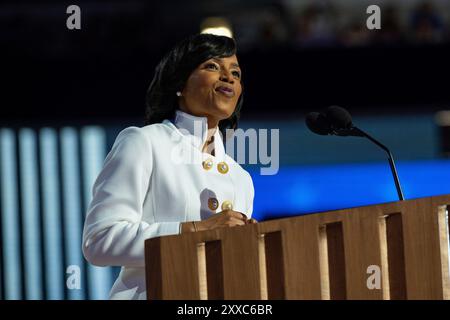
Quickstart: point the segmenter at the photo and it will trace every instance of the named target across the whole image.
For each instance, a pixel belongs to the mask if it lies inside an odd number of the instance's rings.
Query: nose
[[[230,71],[231,70],[225,69],[224,68],[221,74],[219,79],[222,81],[227,82],[233,84],[234,82],[233,76],[232,75]]]

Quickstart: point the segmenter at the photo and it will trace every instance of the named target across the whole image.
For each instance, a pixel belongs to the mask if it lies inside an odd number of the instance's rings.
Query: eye
[[[213,63],[209,63],[205,65],[206,69],[218,70],[219,69],[217,65]]]
[[[241,77],[241,76],[240,72],[236,71],[234,71],[232,72],[233,76],[237,77],[239,80]]]

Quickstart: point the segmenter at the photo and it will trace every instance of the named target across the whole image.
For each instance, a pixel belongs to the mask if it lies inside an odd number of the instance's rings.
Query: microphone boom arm
[[[398,176],[394,160],[392,154],[388,148],[380,142],[362,130],[354,126],[347,129],[333,129],[331,133],[332,134],[340,136],[357,136],[364,137],[368,139],[375,144],[381,148],[387,153],[391,171],[393,176],[398,196],[399,200],[402,201],[404,200],[404,196],[402,190]]]

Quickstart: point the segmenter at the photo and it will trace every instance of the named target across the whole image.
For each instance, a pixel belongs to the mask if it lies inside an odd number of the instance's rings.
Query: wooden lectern
[[[261,222],[257,224],[148,239],[145,245],[147,293],[149,299],[314,299],[450,299],[447,210],[450,206],[450,195],[446,195],[293,217]]]

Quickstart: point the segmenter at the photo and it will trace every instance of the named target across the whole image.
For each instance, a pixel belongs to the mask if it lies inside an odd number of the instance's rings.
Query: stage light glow
[[[20,234],[21,230],[19,220],[19,207],[17,191],[17,185],[18,183],[16,165],[16,141],[13,129],[0,129],[0,170],[1,184],[0,193],[1,191],[2,233],[3,239],[1,239],[3,250],[3,271],[6,276],[4,278],[4,287],[5,289],[4,296],[6,300],[14,300],[23,299],[21,289],[23,285],[21,275],[22,271],[21,266],[21,247]]]
[[[219,17],[211,17],[204,20],[201,25],[201,33],[204,33],[218,35],[233,38],[233,34],[231,26],[227,19]]]
[[[60,186],[58,176],[59,165],[58,160],[58,152],[57,133],[55,129],[51,128],[43,128],[40,132],[41,162],[41,167],[42,177],[46,177],[41,181],[42,187],[42,198],[43,218],[44,222],[43,229],[44,252],[46,279],[46,289],[47,299],[52,300],[60,300],[64,298],[64,271],[63,267],[64,263],[63,250],[63,237],[61,228],[60,203]]]
[[[436,113],[435,118],[436,123],[440,126],[450,126],[450,110],[443,110]]]
[[[21,175],[20,176],[20,187],[22,207],[22,227],[25,275],[27,284],[26,287],[26,295],[27,299],[38,300],[42,299],[42,286],[41,275],[43,271],[41,267],[42,265],[42,257],[40,253],[41,246],[40,219],[38,181],[36,134],[32,129],[24,128],[19,131],[19,145],[20,157],[19,162]]]
[[[83,193],[85,207],[83,208],[84,216],[86,215],[88,205],[92,199],[92,187],[95,181],[95,179],[101,170],[106,156],[105,152],[106,138],[105,130],[101,127],[97,126],[91,126],[82,128],[80,137],[81,139],[83,173],[84,195]],[[109,295],[109,291],[113,284],[112,267],[100,267],[88,264],[88,271],[89,295],[90,299],[95,300],[107,299]]]
[[[66,127],[61,130],[61,139],[62,173],[64,184],[62,185],[63,193],[64,236],[65,240],[66,260],[65,270],[70,266],[76,266],[81,267],[84,262],[81,251],[82,233],[82,220],[83,215],[81,205],[80,180],[78,154],[79,152],[77,140],[77,133],[76,128]],[[85,299],[85,290],[68,290],[68,298],[76,300],[81,299]],[[81,281],[81,286],[84,287],[85,283],[82,276]]]

